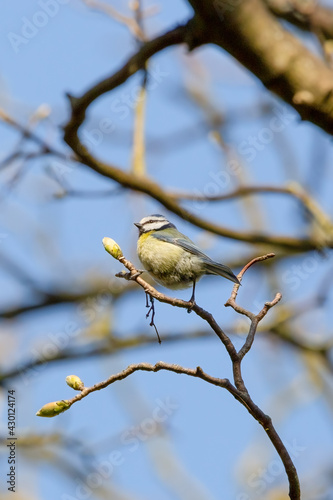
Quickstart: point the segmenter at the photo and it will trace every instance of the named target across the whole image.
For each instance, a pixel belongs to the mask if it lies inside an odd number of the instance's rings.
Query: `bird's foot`
[[[191,313],[193,308],[196,304],[194,299],[191,299],[189,302],[189,307],[187,309],[187,313]]]
[[[188,313],[192,313],[191,312],[193,308],[196,303],[195,302],[195,291],[196,281],[194,278],[193,285],[192,294],[190,299],[189,302],[189,306],[187,310]]]

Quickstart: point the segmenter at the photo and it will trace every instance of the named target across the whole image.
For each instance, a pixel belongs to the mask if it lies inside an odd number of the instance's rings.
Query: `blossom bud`
[[[70,375],[66,377],[66,382],[69,386],[75,390],[80,391],[82,391],[84,388],[84,384],[80,378],[78,376],[74,375]]]
[[[116,259],[119,260],[123,255],[122,251],[118,244],[112,239],[108,237],[104,237],[102,241],[104,246],[105,250]]]
[[[44,417],[48,417],[50,418],[56,416],[61,413],[67,410],[70,406],[69,402],[66,400],[60,400],[62,401],[51,402],[44,405],[36,414],[36,416]]]

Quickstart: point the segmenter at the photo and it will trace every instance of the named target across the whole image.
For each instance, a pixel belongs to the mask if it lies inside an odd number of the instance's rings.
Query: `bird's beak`
[[[139,229],[141,229],[142,225],[139,223],[134,223],[135,226]]]

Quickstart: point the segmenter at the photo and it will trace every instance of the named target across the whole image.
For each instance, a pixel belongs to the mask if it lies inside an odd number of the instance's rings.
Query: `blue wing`
[[[195,255],[199,256],[204,259],[210,261],[211,259],[205,254],[190,240],[185,237],[174,237],[166,235],[159,234],[159,232],[157,232],[152,234],[153,237],[159,240],[178,246],[192,254]]]
[[[240,284],[238,279],[229,267],[222,264],[216,262],[211,259],[205,254],[189,239],[186,236],[182,235],[182,237],[174,237],[170,235],[161,234],[158,232],[152,234],[153,237],[157,239],[180,247],[186,251],[201,258],[203,263],[205,267],[205,274],[216,274],[224,277],[235,283]]]

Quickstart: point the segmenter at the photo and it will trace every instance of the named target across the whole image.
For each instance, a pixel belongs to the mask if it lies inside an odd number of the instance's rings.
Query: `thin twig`
[[[240,285],[235,283],[230,297],[225,304],[225,306],[232,306],[234,310],[240,314],[247,316],[251,321],[255,316],[254,314],[238,305],[235,301],[237,297],[238,292]],[[237,276],[240,282],[241,282],[244,274],[250,267],[256,263],[275,257],[275,253],[270,253],[265,255],[253,258],[250,262],[246,264]]]
[[[238,361],[239,365],[243,358],[250,349],[253,343],[255,334],[259,323],[266,315],[269,309],[278,303],[282,297],[281,293],[277,293],[274,299],[270,302],[266,302],[264,306],[258,314],[256,315],[236,303],[237,296],[240,285],[235,284],[230,297],[225,304],[226,307],[230,306],[238,313],[247,316],[251,321],[250,329],[243,346],[238,352]],[[237,277],[241,281],[245,272],[253,265],[256,263],[275,257],[274,252],[255,258],[245,265]]]
[[[100,11],[105,13],[109,16],[114,19],[118,22],[126,26],[129,30],[136,38],[140,40],[144,40],[144,35],[140,26],[138,22],[133,18],[120,13],[120,12],[110,5],[100,1],[96,0],[80,0],[84,3],[89,7]]]
[[[50,154],[61,158],[68,161],[78,161],[78,158],[74,155],[69,155],[57,150],[48,144],[36,134],[28,127],[26,127],[4,112],[4,110],[0,109],[0,120],[9,125],[18,131],[22,134],[22,138],[27,138],[31,140],[41,147],[40,155],[45,155]],[[5,160],[5,164],[12,159],[17,156],[15,151],[11,156]]]
[[[211,376],[206,373],[199,367],[195,369],[191,368],[186,368],[181,366],[160,361],[154,365],[144,362],[130,365],[124,370],[116,374],[112,375],[107,379],[94,385],[94,386],[83,389],[81,393],[67,401],[71,405],[81,400],[86,397],[91,393],[102,389],[114,383],[115,382],[126,378],[133,373],[137,371],[151,371],[156,372],[163,370],[171,371],[180,374],[185,374],[194,377],[200,378],[214,385],[222,387],[229,386],[230,382],[225,379],[221,379]]]

